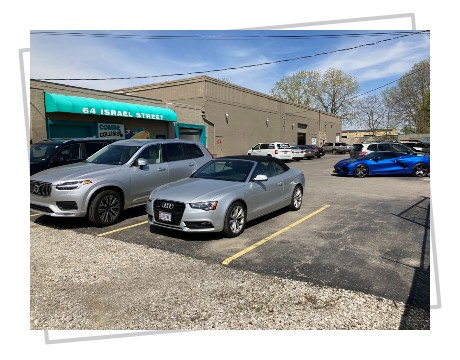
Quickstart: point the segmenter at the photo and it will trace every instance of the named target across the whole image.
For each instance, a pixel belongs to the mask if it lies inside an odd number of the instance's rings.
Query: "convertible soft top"
[[[265,162],[269,161],[278,163],[282,168],[286,171],[290,169],[282,160],[272,157],[267,156],[263,156],[243,155],[237,155],[233,156],[227,156],[216,159],[236,159],[253,161],[258,162]]]

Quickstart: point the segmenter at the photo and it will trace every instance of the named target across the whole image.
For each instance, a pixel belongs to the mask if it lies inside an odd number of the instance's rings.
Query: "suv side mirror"
[[[139,158],[137,161],[137,166],[141,169],[145,166],[149,165],[148,164],[148,160],[147,160],[143,158]]]

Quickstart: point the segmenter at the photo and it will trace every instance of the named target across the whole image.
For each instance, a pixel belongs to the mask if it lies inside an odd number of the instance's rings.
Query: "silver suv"
[[[353,149],[350,153],[350,157],[353,158],[358,159],[366,155],[375,151],[389,151],[396,152],[402,154],[417,154],[413,150],[406,146],[400,143],[396,142],[373,142],[367,143],[365,142],[363,143],[354,144]]]
[[[346,143],[340,142],[327,142],[322,145],[322,147],[325,152],[331,152],[332,154],[336,154],[338,153],[343,154],[350,151],[351,149],[348,148]]]
[[[197,169],[213,158],[201,143],[187,140],[136,140],[121,140],[113,143],[100,150],[83,162],[58,167],[37,173],[30,178],[30,209],[35,212],[56,217],[87,217],[91,224],[98,227],[111,225],[117,222],[123,209],[146,204],[150,192],[158,186],[190,176]]]

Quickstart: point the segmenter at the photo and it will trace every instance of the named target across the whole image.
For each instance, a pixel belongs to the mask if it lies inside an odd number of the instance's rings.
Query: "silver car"
[[[83,162],[71,165],[62,166],[37,173],[30,178],[30,209],[35,212],[56,217],[87,217],[91,224],[98,226],[106,226],[114,224],[118,220],[123,209],[145,204],[152,189],[164,184],[188,177],[197,169],[213,158],[201,143],[187,140],[149,140],[133,139],[131,140],[121,140],[105,147]]]
[[[239,156],[218,158],[209,162],[188,178],[156,188],[151,193],[147,203],[148,220],[150,225],[189,232],[222,232],[227,237],[236,237],[242,233],[247,222],[274,211],[289,206],[291,210],[299,210],[301,206],[303,193],[305,185],[304,174],[299,170],[290,168],[282,161],[272,157],[243,155]]]

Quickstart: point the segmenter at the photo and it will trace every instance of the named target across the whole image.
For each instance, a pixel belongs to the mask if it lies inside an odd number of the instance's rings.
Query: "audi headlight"
[[[60,183],[56,185],[56,189],[59,190],[76,190],[85,185],[93,183],[89,180],[80,180],[78,181],[69,181]]]
[[[209,201],[209,202],[205,202],[191,203],[189,204],[191,208],[196,209],[200,209],[205,211],[214,210],[217,208],[218,201]]]

